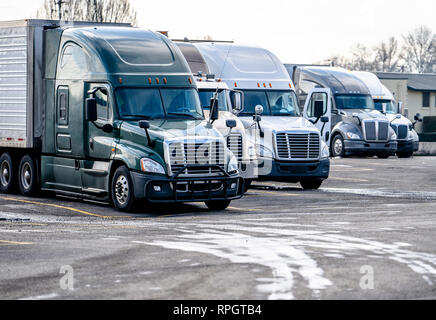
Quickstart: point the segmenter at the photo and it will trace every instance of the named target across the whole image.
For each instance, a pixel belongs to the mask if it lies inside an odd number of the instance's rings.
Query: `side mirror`
[[[264,109],[262,105],[257,105],[255,108],[255,114],[257,115],[261,115],[264,111]]]
[[[236,127],[237,125],[236,120],[226,120],[226,126],[231,129]]]
[[[144,120],[140,120],[139,123],[139,127],[143,129],[148,130],[150,127],[150,123],[148,121]]]
[[[210,119],[212,122],[218,120],[219,116],[218,101],[218,99],[214,98],[213,97],[210,101]]]
[[[422,122],[423,121],[423,117],[419,114],[421,113],[417,113],[414,117],[414,120],[418,122]]]
[[[243,104],[243,93],[240,91],[232,91],[231,94],[232,109],[238,112],[239,112],[242,110]]]
[[[398,108],[397,113],[399,114],[403,114],[403,104],[400,100],[397,105],[397,110]]]
[[[108,133],[112,133],[114,129],[114,127],[110,124],[104,124],[102,128],[103,132]]]
[[[145,120],[140,120],[139,123],[139,127],[145,130],[147,138],[148,144],[150,147],[154,147],[155,145],[154,141],[152,141],[148,130],[150,128],[150,124],[149,121]]]
[[[325,116],[322,116],[324,117],[320,117],[322,118],[320,119],[322,123],[328,123],[329,121],[329,117]]]
[[[317,100],[319,101],[314,101],[314,117],[317,119],[321,118],[324,114],[324,110],[325,102],[323,101]]]
[[[87,98],[86,101],[85,105],[86,111],[86,121],[94,122],[97,121],[97,102],[95,98]]]

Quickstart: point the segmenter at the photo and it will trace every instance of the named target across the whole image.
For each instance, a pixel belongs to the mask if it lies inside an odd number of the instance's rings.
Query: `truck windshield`
[[[392,114],[396,114],[397,112],[397,107],[394,101],[390,100],[374,99],[375,109],[381,112],[385,111],[387,113]]]
[[[260,104],[264,109],[263,115],[278,116],[300,116],[300,113],[295,92],[293,91],[272,91],[250,90],[244,90],[244,110],[239,114],[243,116],[252,115],[255,113],[255,107]]]
[[[336,105],[337,109],[365,109],[374,110],[375,108],[374,103],[371,96],[367,95],[351,94],[346,94],[342,95],[336,95],[335,98]]]
[[[188,118],[201,120],[205,119],[200,105],[200,101],[196,90],[192,88],[186,89],[165,89],[133,88],[122,88],[116,90],[115,94],[120,115],[124,119],[130,118],[135,119],[164,119],[169,118],[184,119]]]
[[[201,105],[204,110],[209,110],[210,108],[210,101],[213,97],[216,92],[216,90],[210,89],[199,89],[199,94]],[[218,102],[218,107],[219,111],[228,111],[227,104],[227,99],[226,92],[223,88],[222,90],[218,90],[218,96],[217,94]]]

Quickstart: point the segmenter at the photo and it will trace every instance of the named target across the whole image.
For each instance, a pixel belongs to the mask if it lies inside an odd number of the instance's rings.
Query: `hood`
[[[409,119],[401,115],[401,118],[399,119],[395,119],[397,115],[398,114],[386,114],[386,116],[389,120],[391,122],[394,124],[402,125],[400,124],[407,125],[411,125],[412,123]]]
[[[382,113],[376,110],[368,111],[370,110],[354,109],[348,109],[346,110],[340,110],[340,114],[344,117],[351,119],[353,119],[353,115],[357,114],[357,116],[361,121],[366,120],[372,120],[389,121],[388,117]],[[342,120],[347,123],[347,119]],[[352,120],[348,122],[353,122]]]
[[[260,124],[262,129],[266,129],[272,131],[291,131],[318,132],[318,130],[311,122],[306,119],[302,117],[278,116],[261,116],[261,120]],[[252,117],[240,117],[241,120],[246,128],[250,127],[253,123]]]
[[[150,120],[150,128],[148,131],[152,139],[158,141],[164,141],[165,139],[189,137],[205,137],[222,138],[221,134],[205,120],[190,120],[186,121],[176,120]],[[146,137],[145,130],[138,127],[139,121],[124,121],[121,128],[122,135],[135,135],[143,137]]]

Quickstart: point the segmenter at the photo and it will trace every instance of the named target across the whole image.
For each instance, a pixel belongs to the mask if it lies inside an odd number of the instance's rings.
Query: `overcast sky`
[[[336,54],[346,54],[357,43],[373,46],[392,35],[399,36],[420,25],[426,25],[436,32],[436,0],[308,0],[221,0],[217,1],[205,0],[131,0],[138,11],[138,22],[140,27],[155,30],[168,30],[171,38],[182,38],[201,39],[208,34],[217,40],[232,40],[264,47],[275,53],[283,62],[302,63],[313,63]],[[43,0],[0,0],[0,21],[34,17]]]

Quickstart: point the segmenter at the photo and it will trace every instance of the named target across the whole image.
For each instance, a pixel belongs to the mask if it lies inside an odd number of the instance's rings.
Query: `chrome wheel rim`
[[[129,196],[129,187],[127,178],[125,176],[121,175],[122,176],[119,176],[115,184],[115,195],[117,200],[120,205],[124,205],[127,201]]]
[[[10,168],[9,164],[6,160],[2,162],[0,169],[1,175],[0,180],[3,186],[7,186],[9,184],[10,180]]]
[[[343,143],[342,143],[341,139],[336,139],[334,145],[335,156],[336,155],[340,155],[342,152],[343,147]]]
[[[29,164],[29,163],[26,162],[22,167],[21,172],[21,181],[22,185],[25,189],[29,189],[31,187],[32,175],[32,170]]]

